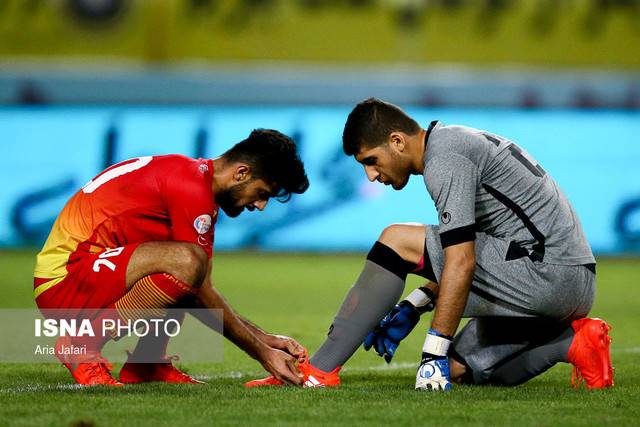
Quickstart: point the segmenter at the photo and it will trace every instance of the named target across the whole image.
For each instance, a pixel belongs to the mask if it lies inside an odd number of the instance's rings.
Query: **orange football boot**
[[[340,385],[339,372],[342,366],[339,366],[330,372],[323,371],[313,366],[308,362],[298,365],[298,369],[304,374],[303,383],[303,387],[307,388],[320,387],[335,387]]]
[[[172,356],[157,363],[135,363],[128,361],[124,364],[120,372],[119,377],[120,382],[127,384],[131,384],[147,382],[186,383],[191,384],[206,384],[190,376],[173,366],[172,361],[179,360],[178,356]]]
[[[573,387],[578,388],[584,380],[588,389],[599,389],[613,386],[613,369],[610,354],[610,347],[611,339],[608,334],[611,327],[604,320],[597,318],[584,318],[573,321],[571,325],[575,333],[568,355],[570,363],[574,365],[571,382]]]
[[[304,374],[303,381],[303,388],[326,387],[335,387],[340,385],[339,372],[342,366],[339,366],[330,372],[323,371],[311,365],[305,348],[305,353],[299,359],[300,361],[297,366],[299,371]],[[283,386],[284,383],[272,376],[266,377],[266,378],[249,381],[243,385],[248,388],[267,386]]]
[[[83,355],[75,355],[71,356],[63,354],[63,347],[71,348],[71,339],[65,335],[57,340],[54,347],[56,356],[69,371],[78,384],[88,386],[102,385],[117,386],[123,386],[123,384],[114,379],[111,373],[113,366],[109,363],[107,359],[103,358],[99,352],[89,352]]]

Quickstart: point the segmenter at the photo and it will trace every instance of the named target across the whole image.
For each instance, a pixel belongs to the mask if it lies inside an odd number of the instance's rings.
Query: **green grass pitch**
[[[523,386],[514,388],[456,387],[449,393],[420,393],[412,390],[416,366],[429,317],[424,318],[413,334],[402,343],[391,366],[369,352],[358,351],[343,370],[341,387],[337,389],[293,389],[245,390],[242,382],[264,375],[261,366],[227,342],[222,363],[183,365],[190,373],[208,378],[205,386],[149,384],[116,389],[66,387],[73,382],[66,369],[58,365],[0,364],[0,426],[51,426],[86,425],[107,426],[176,425],[181,427],[195,425],[351,425],[358,424],[389,425],[504,425],[537,426],[604,425],[628,426],[640,423],[640,261],[600,259],[598,267],[598,295],[591,315],[603,317],[613,325],[612,357],[616,368],[615,388],[602,391],[574,390],[569,387],[570,365],[559,365]],[[241,254],[216,254],[214,262],[214,283],[240,313],[267,330],[293,336],[313,352],[322,341],[335,312],[361,268],[364,255],[286,255],[245,253]],[[34,261],[34,252],[0,252],[0,308],[33,307],[31,273]],[[420,283],[413,277],[406,288],[407,292]]]

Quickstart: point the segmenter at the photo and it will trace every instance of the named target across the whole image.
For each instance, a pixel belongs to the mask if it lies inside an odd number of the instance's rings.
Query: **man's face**
[[[407,163],[397,148],[393,143],[385,143],[381,145],[373,148],[363,147],[360,152],[355,155],[355,159],[364,166],[367,177],[371,182],[377,181],[386,185],[391,185],[394,190],[400,190],[406,186],[410,175]]]
[[[261,179],[249,179],[245,181],[237,183],[226,190],[218,193],[215,198],[217,203],[227,216],[232,217],[236,217],[246,209],[252,211],[256,208],[261,211],[265,208],[270,198],[273,197],[273,188]]]

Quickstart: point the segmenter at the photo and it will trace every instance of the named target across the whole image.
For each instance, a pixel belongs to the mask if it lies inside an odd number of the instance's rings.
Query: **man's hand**
[[[377,354],[385,359],[388,364],[391,360],[400,342],[403,339],[414,329],[420,318],[420,316],[415,307],[406,301],[400,301],[383,319],[373,332],[368,334],[363,343],[365,350],[369,350],[373,346]]]
[[[443,335],[431,327],[427,334],[423,348],[422,359],[417,372],[415,388],[417,390],[426,391],[430,390],[439,391],[451,390],[449,362],[447,355],[449,347],[452,341],[452,337]]]
[[[287,384],[289,384],[301,386],[303,381],[303,374],[297,369],[296,360],[294,357],[280,350],[268,347],[265,347],[265,351],[260,353],[259,360],[263,367],[277,379]]]
[[[205,308],[214,309],[223,309],[224,335],[255,359],[259,361],[264,368],[276,378],[288,384],[302,385],[303,376],[296,367],[296,358],[285,352],[266,344],[263,339],[267,335],[254,325],[238,316],[214,288],[209,285],[200,289],[198,296],[198,303]],[[294,340],[278,338],[274,340],[275,345],[280,345],[294,352],[298,345]],[[215,319],[215,323],[219,324],[219,320]]]
[[[294,339],[283,335],[265,334],[262,340],[267,346],[283,351],[296,358],[299,363],[302,363],[306,361],[307,353],[304,347]]]
[[[391,361],[400,342],[414,329],[418,322],[422,313],[433,310],[434,307],[435,297],[431,290],[423,287],[415,290],[389,312],[372,332],[368,334],[363,343],[365,350],[369,350],[373,346],[377,354],[385,359],[388,364]]]
[[[447,357],[441,357],[437,358],[433,355],[429,355],[423,358],[417,372],[415,388],[416,390],[427,391],[445,391],[451,389],[449,363]]]

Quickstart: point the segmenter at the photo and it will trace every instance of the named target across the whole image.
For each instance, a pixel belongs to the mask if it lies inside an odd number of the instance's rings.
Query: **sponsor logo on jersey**
[[[212,224],[212,219],[210,215],[206,214],[202,214],[195,219],[193,224],[195,229],[199,234],[203,234],[207,233],[210,229]]]
[[[443,224],[447,224],[449,223],[451,219],[451,213],[444,211],[440,217],[441,221]]]
[[[208,168],[207,164],[203,163],[199,165],[199,170],[202,174],[203,173],[207,172],[209,168]]]

